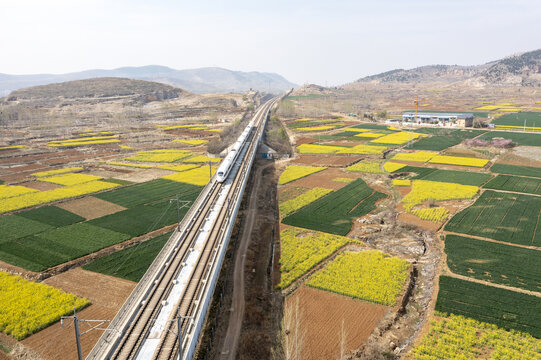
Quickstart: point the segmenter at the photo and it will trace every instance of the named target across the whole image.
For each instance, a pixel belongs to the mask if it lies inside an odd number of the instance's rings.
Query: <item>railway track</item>
[[[224,184],[211,180],[160,253],[111,324],[109,328],[86,359],[166,359],[179,358],[179,346],[177,321],[172,321],[180,317],[182,349],[190,342],[197,341],[202,321],[196,323],[195,319],[205,315],[206,309],[202,302],[203,297],[214,290],[214,284],[211,280],[212,275],[219,270],[223,254],[234,219],[263,129],[268,112],[277,99],[272,99],[261,106],[254,117],[255,129],[251,134],[251,139],[245,143],[242,154],[235,166],[234,178]],[[169,296],[180,293],[180,299],[173,304],[168,302]]]

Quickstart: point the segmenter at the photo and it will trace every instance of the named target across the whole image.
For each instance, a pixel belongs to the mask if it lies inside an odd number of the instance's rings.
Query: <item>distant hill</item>
[[[374,75],[365,77],[357,80],[356,83],[370,82],[375,83],[412,83],[429,82],[452,83],[464,81],[482,86],[489,85],[504,85],[541,86],[541,49],[533,51],[515,55],[481,65],[471,66],[447,65],[429,65],[406,70],[404,69],[397,69]]]
[[[183,90],[169,85],[153,82],[121,78],[90,78],[92,79],[79,80],[36,86],[13,91],[9,96],[9,101],[34,100],[80,99],[82,98],[91,99],[89,98],[107,100],[113,98],[131,97],[136,96],[144,100],[149,101],[162,100],[176,98],[182,93],[187,93]]]
[[[237,92],[244,92],[251,89],[275,93],[282,92],[296,86],[278,74],[272,73],[250,72],[234,71],[216,67],[203,68],[184,70],[177,70],[163,66],[152,65],[139,67],[126,67],[110,70],[90,70],[79,72],[56,75],[52,74],[18,75],[0,74],[0,96],[4,96],[15,90],[32,86],[93,78],[114,77],[151,81],[167,84],[187,90],[194,93]]]
[[[178,98],[182,94],[190,94],[186,91],[169,85],[149,81],[118,78],[94,78],[90,79],[69,81],[53,84],[33,86],[26,88],[13,91],[3,100],[30,103],[42,105],[46,104],[71,102],[75,101],[92,102],[92,103],[117,100],[122,99],[144,103],[154,101],[172,99]]]

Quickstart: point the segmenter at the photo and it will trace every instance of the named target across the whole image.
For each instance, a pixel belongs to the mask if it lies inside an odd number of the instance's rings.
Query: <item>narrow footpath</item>
[[[241,330],[244,316],[245,304],[245,262],[247,250],[250,243],[251,236],[257,213],[257,208],[258,190],[260,185],[261,175],[264,169],[273,164],[271,164],[257,168],[255,176],[254,184],[251,190],[249,204],[246,213],[247,214],[235,259],[233,281],[233,291],[231,309],[227,331],[225,335],[220,357],[221,360],[234,360],[236,357]]]

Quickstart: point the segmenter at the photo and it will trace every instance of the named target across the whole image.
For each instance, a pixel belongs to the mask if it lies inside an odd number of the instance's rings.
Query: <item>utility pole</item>
[[[173,322],[171,321],[176,321],[177,325],[177,333],[176,333],[171,330],[168,331],[170,331],[177,336],[178,345],[179,351],[179,360],[182,360],[184,353],[183,355],[182,340],[182,334],[181,319],[193,319],[193,316],[182,316],[180,315],[173,319],[169,321]]]
[[[79,360],[83,360],[81,343],[80,339],[82,335],[86,334],[86,333],[95,329],[100,330],[110,330],[106,328],[100,328],[100,326],[107,322],[110,322],[110,320],[80,320],[77,315],[76,311],[74,310],[74,316],[61,316],[61,327],[63,327],[63,323],[65,319],[73,319],[76,339],[76,342],[78,357]],[[89,323],[96,322],[99,323],[86,331],[80,334],[79,322],[85,322]]]
[[[180,210],[185,207],[189,205],[190,205],[191,201],[182,201],[179,199],[179,195],[177,194],[175,199],[170,199],[170,202],[176,201],[177,213],[177,227],[178,231],[180,231],[180,227],[181,217]]]
[[[209,182],[212,177],[212,169],[211,162],[209,159]]]

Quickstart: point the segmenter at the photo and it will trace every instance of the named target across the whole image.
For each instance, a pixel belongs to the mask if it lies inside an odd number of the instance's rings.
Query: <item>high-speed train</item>
[[[254,122],[252,120],[244,130],[235,143],[232,148],[223,161],[219,167],[217,171],[216,181],[221,183],[226,180],[235,162],[254,126]]]

